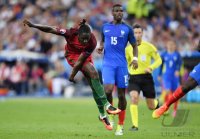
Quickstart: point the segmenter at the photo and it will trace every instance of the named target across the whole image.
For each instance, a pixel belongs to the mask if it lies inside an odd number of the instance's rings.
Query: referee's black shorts
[[[133,91],[137,91],[139,94],[141,90],[143,92],[143,96],[147,98],[155,98],[156,94],[155,93],[154,83],[153,78],[151,74],[141,74],[137,75],[130,75],[128,90],[129,92],[135,90]]]

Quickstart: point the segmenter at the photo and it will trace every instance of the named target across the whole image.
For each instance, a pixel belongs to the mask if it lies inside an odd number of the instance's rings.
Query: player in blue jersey
[[[178,51],[176,51],[176,46],[175,42],[171,41],[168,41],[167,44],[167,51],[161,54],[162,59],[162,63],[160,75],[162,74],[162,78],[163,92],[162,96],[164,97],[165,101],[166,102],[168,98],[176,89],[179,86],[180,82],[179,74],[181,67],[182,63],[182,59]],[[174,109],[173,114],[174,118],[176,115],[177,108],[178,104],[178,101],[174,104]]]
[[[161,107],[154,111],[152,115],[154,119],[155,118],[158,118],[164,114],[169,108],[171,104],[175,103],[177,101],[181,98],[191,90],[195,88],[196,86],[200,85],[200,62],[197,66],[196,65],[192,71],[191,71],[187,80],[183,85],[178,87],[174,93],[169,98]],[[197,48],[200,53],[200,39],[199,41],[198,48]]]
[[[112,7],[112,14],[114,19],[112,22],[104,24],[102,28],[102,39],[100,47],[97,49],[98,53],[102,53],[103,49],[104,51],[103,64],[102,75],[105,92],[106,92],[108,101],[112,104],[113,99],[112,97],[112,93],[115,85],[117,86],[118,94],[118,107],[122,110],[119,114],[119,120],[117,128],[115,135],[123,135],[123,128],[125,117],[125,113],[127,102],[125,96],[125,91],[128,86],[128,74],[127,63],[125,55],[125,46],[126,48],[128,42],[132,45],[134,54],[134,59],[131,64],[135,70],[138,66],[137,60],[138,52],[136,44],[136,40],[135,38],[131,27],[122,21],[123,15],[123,9],[121,5],[117,4]],[[110,122],[113,123],[113,115],[109,115]]]

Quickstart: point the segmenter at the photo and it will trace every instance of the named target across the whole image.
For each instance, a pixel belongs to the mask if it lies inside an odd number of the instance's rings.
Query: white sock
[[[106,117],[106,115],[104,114],[100,114],[100,119],[102,119]]]
[[[108,110],[108,108],[112,105],[109,103],[107,103],[105,107],[106,107],[106,110]]]

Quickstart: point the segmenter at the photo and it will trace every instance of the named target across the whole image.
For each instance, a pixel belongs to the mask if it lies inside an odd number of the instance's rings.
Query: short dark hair
[[[133,27],[133,29],[137,28],[141,28],[143,31],[143,27],[139,24],[134,24]]]
[[[83,33],[91,33],[91,29],[90,29],[89,25],[86,24],[86,20],[84,19],[80,22],[78,32],[79,35]]]
[[[114,4],[112,7],[112,11],[113,11],[115,7],[122,7],[122,5],[120,4]]]

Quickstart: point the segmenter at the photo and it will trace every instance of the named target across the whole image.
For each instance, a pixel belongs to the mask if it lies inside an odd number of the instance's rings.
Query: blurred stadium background
[[[144,27],[144,40],[150,41],[158,48],[159,52],[164,51],[168,40],[173,40],[177,43],[178,49],[184,61],[184,67],[183,82],[187,77],[189,72],[200,60],[200,55],[195,51],[200,35],[200,0],[120,0],[122,1],[114,0],[51,0],[0,0],[0,85],[0,96],[51,96],[58,97],[63,96],[67,97],[80,96],[89,96],[91,91],[81,73],[76,76],[77,84],[72,84],[67,81],[71,70],[70,66],[66,62],[64,56],[64,48],[65,42],[64,38],[49,34],[42,33],[36,30],[24,27],[22,23],[23,19],[28,19],[36,23],[66,27],[66,28],[74,26],[78,23],[81,18],[86,18],[89,23],[92,27],[99,43],[100,37],[101,25],[112,20],[111,8],[114,3],[121,3],[126,11],[124,17],[124,19],[131,25],[138,23]],[[102,56],[94,52],[93,54],[95,65],[101,75],[101,66]],[[158,95],[160,92],[160,88],[159,83],[156,78],[156,73],[154,74]],[[197,91],[196,95],[200,93],[197,87]],[[191,97],[188,101],[194,101]],[[193,96],[196,102],[196,96]]]

